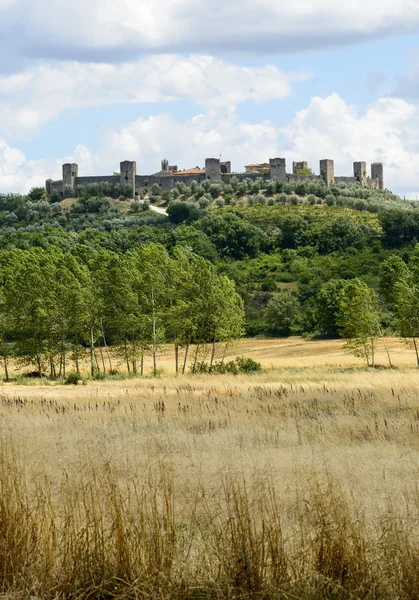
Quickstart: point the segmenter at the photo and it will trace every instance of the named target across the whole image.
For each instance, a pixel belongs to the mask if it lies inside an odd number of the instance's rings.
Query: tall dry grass
[[[419,493],[416,485],[419,471],[419,396],[414,375],[400,373],[371,375],[336,373],[333,381],[275,382],[274,375],[147,381],[69,388],[24,388],[24,398],[18,388],[5,388],[0,399],[0,592],[7,598],[241,598],[290,599],[419,598]]]

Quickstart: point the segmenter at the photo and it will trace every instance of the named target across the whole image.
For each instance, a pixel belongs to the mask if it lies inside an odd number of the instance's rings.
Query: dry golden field
[[[167,376],[88,383],[80,386],[3,384],[0,391],[0,591],[5,598],[242,598],[289,599],[419,598],[419,370],[414,367],[413,351],[393,340],[390,344],[396,369],[366,370],[358,360],[342,353],[340,342],[289,340],[246,340],[230,355],[245,354],[274,369],[256,375],[170,376],[171,356],[168,351],[159,357]],[[377,362],[385,365],[384,352]]]

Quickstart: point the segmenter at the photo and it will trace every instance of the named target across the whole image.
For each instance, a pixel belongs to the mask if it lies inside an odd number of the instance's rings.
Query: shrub
[[[79,372],[70,372],[67,376],[65,380],[65,384],[68,385],[77,385],[80,380],[81,382],[82,378]]]
[[[262,368],[261,364],[248,357],[238,356],[236,360],[237,365],[241,373],[248,373],[261,372]]]
[[[62,198],[62,196],[60,192],[58,190],[54,189],[51,192],[50,199],[51,197],[51,203],[56,203],[61,202]]]
[[[209,204],[209,202],[207,198],[205,197],[201,197],[198,202],[200,208],[203,209],[207,208]]]
[[[327,206],[334,206],[335,204],[335,196],[332,194],[328,194],[325,199]]]

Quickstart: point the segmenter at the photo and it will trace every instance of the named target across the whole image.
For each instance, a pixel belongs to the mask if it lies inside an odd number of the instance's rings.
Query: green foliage
[[[200,219],[195,226],[203,231],[215,246],[221,257],[228,257],[239,260],[247,256],[255,256],[260,252],[264,245],[268,244],[268,238],[264,232],[244,219],[241,219],[233,213],[228,213],[223,216],[211,214]]]
[[[82,379],[82,378],[79,372],[73,371],[68,374],[65,380],[65,384],[68,385],[77,385]]]
[[[197,208],[192,204],[176,201],[172,201],[169,205],[167,212],[170,221],[175,224],[179,224],[192,221],[199,217],[199,213]]]
[[[285,290],[273,295],[269,301],[266,308],[265,315],[266,328],[269,333],[275,335],[282,335],[287,336],[291,334],[298,323],[300,307],[297,298],[289,292]]]
[[[227,373],[235,375],[241,374],[250,374],[260,372],[262,369],[261,364],[248,357],[238,356],[234,361],[224,362],[217,362],[210,366],[206,361],[197,362],[192,371],[195,374],[204,374],[208,373],[217,374],[225,374]]]
[[[346,339],[344,347],[347,351],[357,356],[366,360],[368,366],[375,367],[375,342],[377,337],[380,333],[379,320],[378,299],[376,293],[363,282],[358,279],[354,279],[346,283],[339,296],[339,313],[338,324],[340,335]]]
[[[29,193],[28,194],[28,198],[33,202],[38,202],[42,200],[45,200],[46,194],[46,190],[42,187],[32,187]]]
[[[316,299],[317,311],[317,321],[319,328],[321,334],[332,337],[338,337],[338,323],[341,317],[340,310],[340,299],[341,293],[345,286],[346,282],[341,279],[331,279],[323,285],[318,294]]]
[[[242,373],[253,373],[258,372],[262,370],[261,364],[255,361],[249,357],[240,356],[236,358],[236,362],[239,370]]]
[[[305,176],[314,176],[314,173],[311,168],[302,168],[304,169],[299,169],[296,171],[296,175]]]

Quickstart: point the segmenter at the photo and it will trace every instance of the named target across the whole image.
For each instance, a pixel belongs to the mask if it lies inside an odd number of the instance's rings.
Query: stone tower
[[[334,161],[329,159],[320,160],[320,175],[328,187],[334,183]]]
[[[62,166],[63,178],[63,192],[66,188],[70,188],[75,191],[76,182],[76,178],[78,177],[78,165],[75,163],[67,163]]]
[[[379,184],[379,188],[380,190],[384,190],[384,183],[383,168],[383,164],[381,163],[373,163],[371,166],[371,177],[374,179],[378,179]]]
[[[221,165],[219,159],[211,158],[205,158],[205,177],[214,183],[221,182]]]
[[[120,185],[129,185],[132,189],[132,197],[135,198],[135,189],[136,181],[135,183],[136,173],[136,161],[124,161],[120,163]]]
[[[270,164],[269,171],[270,179],[274,179],[286,180],[286,158],[269,158],[269,166]]]
[[[366,187],[367,183],[367,175],[366,162],[354,162],[354,176],[359,183],[360,183],[362,187]]]
[[[164,171],[168,171],[169,169],[169,163],[167,159],[163,159],[161,162],[161,170]]]

